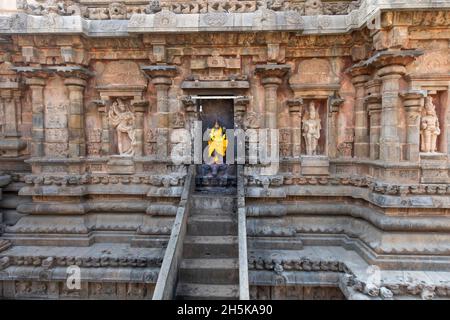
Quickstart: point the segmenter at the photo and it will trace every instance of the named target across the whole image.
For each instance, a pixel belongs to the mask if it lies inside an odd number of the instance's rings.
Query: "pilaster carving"
[[[424,92],[420,91],[409,91],[400,93],[403,100],[403,104],[406,111],[407,139],[407,160],[414,162],[417,162],[419,159],[419,149],[420,151],[419,143],[420,139],[423,143],[423,137],[422,139],[419,137],[421,129],[420,121],[421,123],[420,113],[424,103]]]
[[[287,75],[291,68],[289,65],[268,64],[266,65],[257,65],[255,70],[256,74],[259,74],[261,78],[261,82],[264,87],[265,95],[265,108],[263,112],[265,117],[265,127],[269,129],[278,129],[277,121],[278,103],[277,90],[279,86],[282,82],[285,75]]]
[[[368,111],[364,103],[365,91],[365,83],[369,80],[369,76],[371,72],[369,68],[363,67],[359,67],[355,68],[351,68],[352,82],[355,88],[355,107],[354,111],[355,117],[355,127],[354,150],[354,156],[358,158],[368,158],[370,154],[369,139],[369,124],[367,123],[368,115]]]
[[[297,158],[301,157],[301,135],[302,115],[303,107],[304,103],[302,98],[293,99],[287,100],[287,104],[289,108],[289,112],[291,119],[291,130],[292,152],[292,157]]]
[[[156,119],[156,132],[157,136],[156,155],[159,159],[167,159],[171,149],[169,135],[170,137],[170,124],[169,120],[174,115],[170,115],[168,96],[168,90],[172,84],[172,80],[178,73],[176,66],[166,65],[153,65],[151,66],[144,66],[140,68],[150,77],[156,89],[157,101],[156,111],[155,115]]]

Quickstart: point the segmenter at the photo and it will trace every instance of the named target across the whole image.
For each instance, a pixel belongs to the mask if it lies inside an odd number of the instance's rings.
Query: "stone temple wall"
[[[358,269],[371,265],[394,272],[412,272],[407,284],[418,284],[409,291],[393,280],[390,289],[395,295],[448,297],[450,246],[450,180],[449,173],[450,135],[450,1],[320,1],[239,1],[60,1],[17,0],[14,7],[9,0],[0,13],[0,162],[2,197],[0,204],[0,298],[151,298],[187,174],[187,165],[174,163],[170,158],[187,142],[200,112],[195,95],[235,96],[233,114],[236,127],[248,130],[247,149],[256,148],[256,129],[278,129],[280,162],[275,171],[260,163],[245,163],[245,188],[250,278],[254,296],[279,297],[289,284],[301,285],[290,293],[310,287],[288,272],[309,270],[302,267],[304,256],[293,254],[315,247],[325,251],[314,256],[324,272],[337,272],[325,286],[341,288],[347,298],[358,297],[359,291],[373,297],[358,281],[350,283],[342,274],[364,272]],[[73,292],[64,287],[66,267],[77,264],[87,277],[82,290]],[[328,261],[325,250],[349,253],[338,261]],[[317,296],[341,298],[334,289],[328,293],[317,289]],[[288,273],[281,281],[274,272],[277,266]],[[279,282],[282,287],[272,292],[269,286]],[[427,274],[427,287],[418,274]],[[359,262],[348,258],[355,253]]]

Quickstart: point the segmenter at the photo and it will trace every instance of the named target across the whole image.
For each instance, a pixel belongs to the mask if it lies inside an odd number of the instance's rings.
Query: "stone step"
[[[236,207],[236,197],[232,195],[224,195],[216,194],[212,195],[204,194],[194,194],[192,198],[192,207],[193,211],[204,209],[210,210],[213,209],[220,209],[229,212],[235,211]]]
[[[230,300],[239,299],[239,285],[217,285],[203,284],[183,283],[179,283],[177,287],[177,291],[176,293],[177,299],[192,300]]]
[[[235,236],[186,236],[184,243],[183,254],[184,258],[188,259],[191,258],[234,258],[238,256],[238,238]]]
[[[220,217],[229,217],[235,215],[235,212],[233,211],[228,211],[221,209],[191,209],[191,213],[190,211],[191,216],[201,216]]]
[[[239,283],[239,278],[238,259],[184,259],[181,264],[180,269],[180,276],[179,281],[186,283],[215,284],[234,284]]]
[[[189,218],[187,228],[187,234],[194,236],[202,236],[237,235],[237,223],[229,216],[222,216],[212,217],[208,215],[194,215]]]

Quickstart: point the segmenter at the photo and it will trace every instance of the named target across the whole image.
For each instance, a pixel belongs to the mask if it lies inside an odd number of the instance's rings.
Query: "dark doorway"
[[[223,165],[208,165],[203,162],[203,164],[197,166],[196,185],[198,191],[210,193],[211,192],[218,192],[223,194],[235,192],[236,180],[236,165],[227,164],[225,156]],[[218,120],[220,125],[225,129],[234,129],[234,103],[232,99],[203,99],[198,101],[199,118],[202,123],[202,129],[203,135],[209,129],[214,127],[216,120]],[[202,151],[208,146],[208,141],[203,141]],[[235,138],[227,136],[228,141]],[[227,147],[230,148],[230,141]]]
[[[232,99],[223,99],[219,100],[199,100],[202,107],[202,111],[200,114],[200,119],[202,122],[202,130],[203,134],[214,126],[216,120],[218,120],[220,125],[226,129],[234,129],[234,113],[233,109],[234,107]],[[208,144],[207,141],[203,141],[203,151]],[[226,138],[231,139],[231,136]],[[224,159],[225,163],[227,161]]]

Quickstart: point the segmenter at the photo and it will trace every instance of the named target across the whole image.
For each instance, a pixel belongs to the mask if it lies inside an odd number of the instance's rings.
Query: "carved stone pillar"
[[[368,68],[361,67],[351,69],[352,78],[352,82],[355,88],[355,107],[354,111],[355,117],[355,127],[354,150],[354,156],[358,158],[365,158],[369,157],[369,138],[368,121],[366,105],[364,104],[365,90],[365,85],[369,78],[369,72]]]
[[[369,155],[370,159],[375,160],[379,159],[380,153],[380,145],[381,123],[381,110],[382,108],[380,91],[381,85],[381,81],[378,79],[370,81],[366,83],[366,96],[364,102],[368,111],[369,115],[369,125],[370,129],[369,140]]]
[[[343,104],[344,100],[338,96],[337,91],[333,96],[329,98],[328,102],[329,104],[330,130],[332,130],[328,135],[328,143],[329,147],[328,149],[328,153],[331,158],[334,158],[338,156],[339,129],[338,120],[338,116],[339,110]],[[350,142],[347,141],[345,142],[347,149]],[[350,147],[349,153],[351,154],[351,149]]]
[[[86,154],[86,148],[84,122],[84,91],[87,84],[87,79],[94,74],[91,71],[80,66],[63,66],[49,67],[49,69],[54,71],[63,78],[65,78],[64,83],[67,87],[69,96],[68,123],[68,150],[69,157],[84,157]]]
[[[382,81],[382,86],[381,90],[382,94],[381,132],[380,141],[380,159],[387,161],[401,161],[401,149],[398,126],[399,124],[398,113],[398,109],[401,103],[399,95],[400,85],[399,81],[406,71],[405,67],[402,65],[396,64],[398,65],[387,65],[379,70],[379,75]]]
[[[19,156],[21,150],[22,150],[26,147],[26,143],[20,140],[20,136],[18,132],[18,120],[21,116],[17,114],[16,109],[20,109],[20,90],[2,89],[0,97],[0,106],[4,115],[3,122],[2,138],[0,141],[0,145],[1,155],[5,157],[15,157]]]
[[[133,107],[134,105],[135,119],[135,127],[136,145],[134,151],[135,156],[142,156],[143,154],[143,148],[144,142],[143,144],[144,136],[144,120],[145,110],[147,109],[148,103],[147,101],[139,101],[135,102],[132,102]]]
[[[367,101],[367,107],[369,111],[370,123],[370,138],[369,136],[370,142],[370,159],[375,160],[380,159],[380,145],[381,123],[381,100],[374,97],[370,97]]]
[[[85,80],[77,78],[68,78],[64,82],[68,89],[69,93],[68,127],[68,135],[69,157],[84,157],[86,154],[86,149],[84,133],[84,108],[83,104],[84,96],[84,91],[86,84]]]
[[[287,103],[289,108],[291,129],[292,153],[292,158],[300,158],[301,154],[301,125],[302,117],[303,99],[300,98],[296,99],[288,100]]]
[[[157,159],[167,159],[170,151],[170,141],[169,137],[170,131],[169,118],[170,108],[169,110],[168,91],[172,83],[172,78],[177,74],[177,70],[175,66],[163,65],[157,65],[153,66],[145,66],[140,68],[151,78],[156,89],[157,105],[155,116],[157,137]]]
[[[264,115],[265,119],[264,123],[266,128],[271,129],[277,129],[278,103],[277,89],[282,82],[284,77],[288,72],[290,70],[290,66],[288,65],[266,64],[268,65],[257,65],[255,71],[255,72],[261,76],[261,82],[264,87],[265,91],[265,104]]]
[[[102,100],[96,100],[92,102],[96,105],[100,115],[101,123],[101,145],[100,154],[103,155],[109,155],[110,153],[110,138],[109,133],[110,135],[108,120],[106,101]]]
[[[44,121],[44,98],[43,91],[47,81],[43,78],[33,77],[26,80],[27,85],[29,85],[31,92],[32,114],[32,134],[31,155],[34,157],[44,157],[44,142],[45,138]]]
[[[403,104],[406,111],[407,137],[407,160],[414,162],[419,162],[420,146],[420,113],[424,103],[424,93],[420,91],[409,91],[401,94],[401,96],[403,99]]]
[[[402,160],[402,156],[399,131],[399,127],[401,123],[399,120],[399,109],[402,102],[399,95],[400,85],[400,81],[406,72],[406,65],[413,61],[417,57],[423,53],[416,50],[391,50],[379,52],[369,60],[373,63],[378,70],[378,75],[381,80],[381,88],[380,92],[382,99],[381,125],[380,144],[380,160],[395,162]]]

